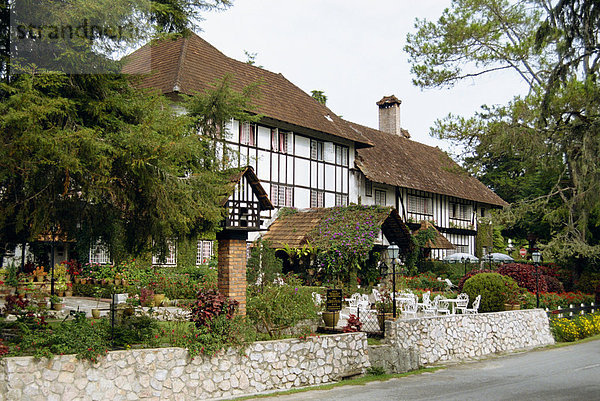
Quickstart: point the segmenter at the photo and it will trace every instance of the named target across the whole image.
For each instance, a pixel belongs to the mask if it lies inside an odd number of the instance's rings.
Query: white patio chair
[[[381,302],[382,300],[382,296],[380,292],[377,289],[373,288],[372,290],[372,294],[375,302]]]
[[[413,298],[411,301],[403,303],[403,305],[402,314],[405,315],[409,316],[416,317],[417,313],[417,299]]]
[[[320,294],[316,292],[312,292],[312,296],[313,302],[317,307],[321,305],[322,303],[322,298]]]
[[[451,313],[449,305],[449,302],[443,297],[439,295],[435,298],[439,297],[438,300],[436,311],[437,314],[444,314],[448,315]]]
[[[468,294],[464,293],[462,293],[458,295],[456,304],[455,305],[455,311],[457,310],[461,311],[462,314],[466,313],[465,310],[467,309],[469,300]]]
[[[423,293],[422,297],[422,301],[421,303],[417,303],[417,310],[423,311],[428,308],[431,304],[430,293],[430,291],[426,291],[428,292]]]
[[[465,308],[465,313],[470,313],[477,314],[481,299],[481,295],[478,295],[475,299],[472,304],[472,308]]]
[[[430,302],[428,306],[423,309],[424,314],[427,316],[435,316],[437,312],[437,309],[439,304],[439,300],[442,298],[441,295],[437,295],[433,300],[432,302],[430,299]]]

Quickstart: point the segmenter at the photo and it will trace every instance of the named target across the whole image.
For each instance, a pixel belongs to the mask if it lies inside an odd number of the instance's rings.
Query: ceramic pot
[[[95,308],[91,309],[91,314],[94,319],[98,319],[100,316],[100,310]]]
[[[326,327],[329,328],[335,328],[339,320],[339,311],[326,311],[322,312],[322,318]]]
[[[155,294],[154,297],[154,305],[158,307],[163,303],[165,296],[165,294]]]

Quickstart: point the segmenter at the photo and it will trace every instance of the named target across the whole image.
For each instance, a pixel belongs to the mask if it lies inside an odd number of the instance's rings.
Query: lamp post
[[[394,320],[396,317],[396,302],[395,298],[396,292],[396,260],[398,257],[399,251],[399,247],[396,245],[390,245],[387,250],[387,258],[391,260],[392,270],[392,294],[393,292],[392,299],[392,309]]]
[[[56,226],[53,225],[51,228],[51,260],[51,295],[55,295],[54,288],[55,281],[54,279],[54,275],[55,253],[55,237],[57,230]]]
[[[538,251],[536,251],[532,253],[532,257],[536,270],[536,308],[539,308],[539,265],[541,258],[541,253]]]

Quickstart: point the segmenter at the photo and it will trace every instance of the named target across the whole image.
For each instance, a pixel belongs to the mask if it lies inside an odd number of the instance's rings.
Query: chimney
[[[409,137],[408,132],[402,129],[400,123],[400,109],[401,101],[393,95],[389,96],[384,96],[381,100],[376,103],[379,108],[379,130],[385,132],[405,137]]]

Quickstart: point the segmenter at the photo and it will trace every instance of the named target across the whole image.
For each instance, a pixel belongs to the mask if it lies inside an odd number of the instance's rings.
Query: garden
[[[452,299],[465,292],[471,301],[481,294],[480,312],[535,308],[539,289],[539,306],[550,310],[594,302],[593,290],[598,288],[598,276],[575,279],[570,271],[550,263],[537,267],[526,263],[512,263],[484,266],[446,263],[421,259],[419,252],[429,235],[426,231],[411,237],[412,244],[393,274],[383,261],[384,249],[375,245],[381,219],[390,213],[382,208],[353,206],[348,208],[334,208],[311,233],[310,241],[300,249],[276,248],[266,240],[257,241],[251,249],[247,265],[247,314],[244,318],[235,313],[237,305],[216,291],[217,272],[215,259],[203,266],[157,267],[148,262],[131,259],[112,265],[70,261],[55,265],[53,269],[29,264],[21,270],[12,265],[0,272],[5,295],[0,322],[1,341],[0,355],[33,355],[41,357],[70,353],[94,361],[111,349],[176,346],[188,349],[191,358],[203,354],[209,355],[231,346],[239,346],[255,340],[266,340],[314,335],[321,323],[319,315],[326,308],[321,301],[329,288],[337,288],[345,299],[353,294],[372,294],[374,289],[383,294],[384,298],[371,304],[382,314],[391,311],[391,301],[387,298],[395,281],[396,292],[410,291],[422,300],[425,293]],[[107,317],[91,318],[84,313],[55,314],[47,306],[59,308],[63,297],[110,298],[114,294],[128,294],[127,300],[116,311],[114,320]],[[552,329],[558,341],[569,341],[598,333],[599,318],[597,314],[565,321],[560,318],[552,319]],[[361,316],[350,316],[341,331],[361,331]],[[183,313],[159,319],[156,311],[174,307]],[[282,253],[294,259],[293,270],[285,273]],[[51,282],[50,277],[54,277],[55,295],[50,296]]]

